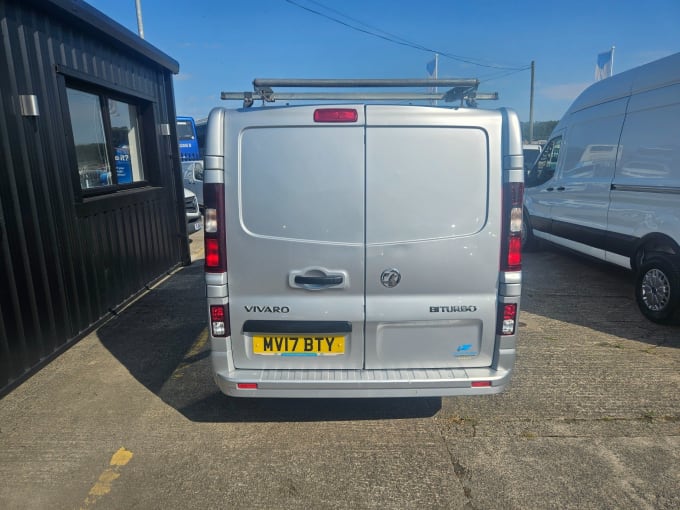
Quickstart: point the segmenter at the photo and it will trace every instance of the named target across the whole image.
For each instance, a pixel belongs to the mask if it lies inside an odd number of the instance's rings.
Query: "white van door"
[[[483,367],[491,365],[496,331],[483,325],[495,325],[499,275],[502,187],[500,143],[489,143],[501,137],[501,118],[498,112],[464,111],[418,107],[367,105],[366,111],[366,368],[385,369],[396,368]]]
[[[628,98],[605,103],[575,113],[571,116],[562,149],[563,158],[558,174],[547,189],[551,194],[551,214],[552,218],[551,233],[558,238],[561,243],[588,253],[599,258],[604,258],[604,254],[611,183],[614,175],[619,145],[618,146]],[[579,247],[569,244],[574,242],[584,245]]]
[[[525,174],[525,187],[524,204],[527,211],[524,221],[529,222],[534,235],[541,237],[551,232],[551,212],[552,204],[555,199],[555,187],[553,183],[558,166],[562,141],[562,131],[552,137],[543,150],[535,163]]]
[[[356,120],[346,123],[315,121],[315,107],[271,108],[238,113],[226,112],[225,178],[227,221],[227,259],[232,351],[236,368],[283,369],[362,368],[364,361],[364,199],[364,106],[355,107]]]

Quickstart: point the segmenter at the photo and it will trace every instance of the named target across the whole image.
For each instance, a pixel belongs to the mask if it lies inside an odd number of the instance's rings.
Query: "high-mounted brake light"
[[[326,108],[322,109],[316,109],[314,112],[314,122],[339,123],[346,123],[357,122],[358,118],[358,113],[356,109],[340,108]]]

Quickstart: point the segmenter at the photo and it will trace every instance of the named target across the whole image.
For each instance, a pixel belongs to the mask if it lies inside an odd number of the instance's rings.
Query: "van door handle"
[[[291,271],[288,275],[288,283],[290,287],[312,291],[318,291],[328,289],[340,289],[349,288],[350,281],[349,274],[344,270],[334,269],[330,269],[318,267],[309,267]]]
[[[551,192],[555,190],[554,189],[553,187],[550,187],[546,188],[546,192],[547,191]]]
[[[325,286],[338,285],[342,283],[344,279],[342,275],[322,276],[305,276],[297,275],[293,278],[295,283],[301,285],[312,285]]]
[[[559,187],[557,187],[556,190],[559,191],[564,191],[565,189],[565,187],[561,186]]]

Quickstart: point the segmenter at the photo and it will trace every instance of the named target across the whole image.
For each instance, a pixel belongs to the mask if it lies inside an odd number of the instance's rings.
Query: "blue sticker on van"
[[[476,356],[479,354],[477,351],[473,351],[473,344],[462,344],[457,347],[456,351],[457,352],[453,355],[457,357],[466,356]]]

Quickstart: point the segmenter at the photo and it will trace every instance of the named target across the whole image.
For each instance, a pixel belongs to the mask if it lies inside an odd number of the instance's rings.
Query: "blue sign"
[[[122,146],[120,147],[116,147],[115,156],[117,179],[118,184],[124,184],[133,182],[132,177],[132,171],[129,150],[128,146]]]

